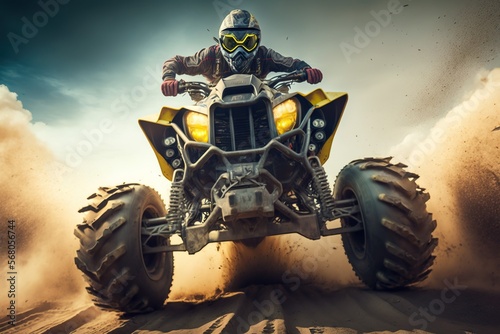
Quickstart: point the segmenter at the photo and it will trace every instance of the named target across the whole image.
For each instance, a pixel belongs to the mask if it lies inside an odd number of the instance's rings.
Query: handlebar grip
[[[181,94],[187,92],[189,93],[195,91],[199,92],[203,92],[206,96],[207,95],[209,94],[211,90],[209,86],[207,84],[199,82],[187,82],[183,80],[179,80],[181,81],[178,81],[178,93]]]
[[[307,74],[305,70],[298,72],[296,76],[296,79],[300,82],[306,81],[307,79]]]
[[[185,93],[185,92],[187,88],[187,86],[184,81],[179,81],[178,84],[178,94],[180,94]]]
[[[298,71],[289,75],[284,78],[286,80],[290,80],[298,82],[302,82],[307,80],[307,74],[305,70]]]

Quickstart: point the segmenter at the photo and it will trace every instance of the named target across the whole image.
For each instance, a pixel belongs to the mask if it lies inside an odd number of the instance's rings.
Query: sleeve
[[[300,70],[311,67],[304,61],[290,57],[284,56],[274,50],[263,47],[264,55],[264,60],[266,64],[267,70],[270,72],[291,72],[296,70]]]
[[[195,54],[191,56],[180,56],[178,55],[169,59],[164,62],[162,78],[163,80],[170,79],[175,79],[177,74],[198,75],[202,75],[209,76],[213,71],[215,60],[215,46],[210,46],[212,47],[205,48],[199,51]]]

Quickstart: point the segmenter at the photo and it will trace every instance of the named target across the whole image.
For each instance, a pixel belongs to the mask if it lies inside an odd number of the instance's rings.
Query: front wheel
[[[143,219],[159,217],[166,215],[165,207],[158,193],[152,189],[143,185],[135,184],[125,184],[110,188],[103,187],[89,197],[90,203],[79,211],[85,213],[84,222],[76,226],[75,235],[80,239],[80,247],[75,258],[75,263],[78,269],[82,271],[89,286],[87,290],[94,298],[95,304],[101,307],[132,313],[148,312],[162,307],[171,287],[173,270],[173,259],[172,252],[147,254],[143,253],[143,246],[159,246],[167,244],[167,240],[161,237],[144,236],[141,232]]]
[[[335,200],[354,199],[359,207],[359,212],[341,220],[343,227],[363,226],[361,230],[341,235],[345,252],[357,276],[368,286],[375,289],[394,289],[410,285],[423,280],[428,276],[435,257],[431,254],[437,244],[437,239],[432,237],[432,233],[436,227],[436,222],[426,210],[426,203],[430,196],[414,182],[419,176],[404,170],[404,164],[390,164],[390,158],[382,159],[369,158],[353,161],[342,169],[337,178],[334,188],[334,196]]]

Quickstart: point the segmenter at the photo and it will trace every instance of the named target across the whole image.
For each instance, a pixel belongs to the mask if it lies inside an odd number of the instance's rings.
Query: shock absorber
[[[179,169],[174,171],[173,180],[171,186],[168,212],[166,217],[167,223],[171,226],[171,230],[181,231],[181,227],[184,220],[185,214],[185,200],[184,196],[183,183],[184,171]]]
[[[333,213],[335,206],[334,198],[333,198],[331,189],[328,180],[327,175],[317,156],[310,156],[309,161],[313,170],[313,187],[318,195],[321,209],[321,215],[325,223],[328,220],[333,219]]]

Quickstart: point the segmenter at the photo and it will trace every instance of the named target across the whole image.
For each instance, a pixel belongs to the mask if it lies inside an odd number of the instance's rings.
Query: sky
[[[392,147],[402,142],[409,133],[418,132],[424,136],[434,123],[476,87],[478,75],[500,66],[500,4],[497,0],[415,1],[410,0],[340,1],[195,0],[187,1],[105,1],[51,0],[29,1],[3,0],[0,5],[0,84],[15,94],[32,116],[32,130],[53,151],[56,158],[74,174],[95,175],[95,181],[88,185],[94,187],[96,182],[151,181],[161,177],[157,163],[137,123],[139,117],[159,112],[163,105],[178,106],[192,103],[186,96],[165,98],[160,91],[162,62],[175,55],[190,55],[213,43],[222,19],[231,9],[242,8],[251,11],[260,23],[263,44],[285,55],[302,59],[323,72],[325,80],[319,85],[297,84],[292,89],[307,92],[316,88],[349,93],[349,102],[333,146],[327,172],[332,180],[339,169],[351,160],[365,156],[388,155]],[[112,171],[102,168],[102,161],[113,162],[122,167]],[[202,78],[181,77],[186,80]]]

